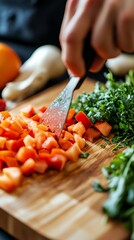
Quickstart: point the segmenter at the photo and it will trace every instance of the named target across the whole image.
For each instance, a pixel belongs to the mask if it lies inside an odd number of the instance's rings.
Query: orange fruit
[[[4,88],[6,84],[7,83],[14,80],[17,75],[19,74],[19,70],[22,63],[21,64],[21,60],[17,53],[10,47],[8,45],[1,42],[0,43],[0,90]]]

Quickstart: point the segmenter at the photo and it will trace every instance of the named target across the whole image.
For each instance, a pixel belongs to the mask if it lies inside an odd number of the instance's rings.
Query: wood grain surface
[[[92,186],[94,180],[98,179],[105,183],[105,180],[101,173],[101,165],[108,165],[115,153],[112,152],[112,145],[107,145],[105,149],[100,147],[101,143],[106,144],[103,140],[99,140],[94,143],[86,143],[85,151],[90,153],[88,159],[79,159],[77,163],[68,162],[64,170],[60,173],[54,170],[49,170],[43,175],[34,175],[25,179],[21,187],[11,194],[6,193],[0,189],[0,227],[1,227],[19,240],[43,240],[47,239],[64,240],[124,240],[129,239],[129,235],[121,223],[117,222],[107,221],[102,211],[102,205],[107,196],[106,194],[95,192]],[[63,88],[67,82],[65,82],[58,84],[19,104],[16,108],[11,111],[15,115],[24,105],[31,104],[36,108],[42,105],[49,105],[51,102]],[[79,90],[75,91],[74,97],[79,93],[84,91],[88,92],[94,88],[94,81],[87,79],[83,84]]]

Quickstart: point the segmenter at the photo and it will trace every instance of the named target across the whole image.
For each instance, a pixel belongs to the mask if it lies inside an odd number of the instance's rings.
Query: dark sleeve
[[[0,40],[7,43],[15,49],[18,53],[24,59],[28,58],[33,51],[33,50],[42,45],[51,44],[60,47],[59,38],[59,34],[65,8],[66,0],[21,0],[17,1],[13,0],[0,0]]]

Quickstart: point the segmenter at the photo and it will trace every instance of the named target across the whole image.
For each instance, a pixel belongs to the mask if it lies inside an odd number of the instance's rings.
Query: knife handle
[[[93,62],[95,55],[95,50],[91,47],[90,42],[91,37],[91,33],[89,32],[86,38],[85,37],[83,52],[83,56],[85,63],[85,72],[84,76],[81,77],[79,83],[77,85],[76,89],[78,89],[81,85],[87,76],[89,71],[89,69],[91,66]]]

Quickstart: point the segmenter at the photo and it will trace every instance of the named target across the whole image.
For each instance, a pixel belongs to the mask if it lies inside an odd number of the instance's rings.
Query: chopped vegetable
[[[86,153],[81,153],[80,156],[80,158],[87,158],[89,155],[89,153],[85,152]]]
[[[52,153],[49,158],[46,159],[46,163],[47,163],[49,167],[53,168],[59,171],[61,171],[64,167],[67,160],[67,156],[60,151],[58,152],[57,150],[57,153],[53,152]]]
[[[93,142],[99,138],[101,134],[100,131],[96,130],[93,128],[88,128],[85,133],[84,136],[85,139],[91,142]]]
[[[9,168],[3,168],[2,172],[0,174],[0,188],[1,188],[6,191],[10,192],[12,191],[21,184],[22,180],[22,173],[20,169],[21,168],[15,167],[11,167]]]
[[[35,160],[31,158],[27,159],[21,166],[21,170],[23,174],[27,176],[33,174],[35,172],[36,164]]]
[[[102,135],[107,137],[110,133],[112,129],[112,126],[106,122],[104,121],[99,121],[95,123],[94,126],[97,130],[99,130]]]
[[[105,148],[105,145],[103,144],[100,145],[101,148]]]
[[[81,149],[79,147],[77,143],[74,143],[66,152],[67,158],[71,161],[76,162],[78,158],[81,153]]]
[[[35,111],[32,105],[27,105],[29,106],[24,107],[21,111],[23,115],[29,118],[34,116],[35,112]]]
[[[83,124],[81,123],[83,122],[77,122],[77,123],[72,125],[68,127],[68,131],[72,133],[76,133],[80,136],[82,137],[86,130]]]
[[[36,112],[32,105],[28,105],[28,106],[22,109],[18,115],[12,116],[8,111],[4,111],[0,112],[0,188],[6,191],[10,192],[14,190],[21,184],[23,176],[29,176],[34,173],[38,173],[43,174],[47,169],[52,168],[61,171],[65,165],[68,160],[73,161],[77,161],[81,152],[81,149],[83,149],[86,143],[85,139],[82,137],[85,131],[85,127],[81,122],[77,122],[74,118],[75,114],[75,109],[70,109],[67,119],[68,121],[63,130],[59,139],[57,139],[56,135],[48,130],[47,126],[41,123],[41,117],[46,108],[44,106]],[[37,115],[39,117],[32,118]],[[73,120],[74,120],[73,125],[71,125]]]
[[[48,163],[47,165],[46,161],[39,160],[35,162],[35,172],[42,174],[45,173],[45,172],[48,168]]]
[[[82,122],[86,129],[87,128],[88,128],[92,126],[93,125],[89,118],[87,116],[84,112],[81,111],[79,112],[75,115],[75,119],[79,122]]]

